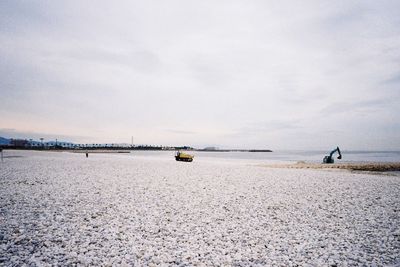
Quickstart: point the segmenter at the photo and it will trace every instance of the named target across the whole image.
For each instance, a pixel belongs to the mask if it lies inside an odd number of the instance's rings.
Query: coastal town
[[[17,149],[40,150],[150,150],[148,151],[155,150],[155,151],[162,150],[189,150],[196,151],[219,152],[272,152],[272,150],[266,149],[220,149],[216,147],[195,148],[187,145],[177,146],[139,144],[115,143],[76,143],[56,140],[54,141],[46,141],[42,137],[39,141],[31,139],[9,138],[0,137],[0,147],[4,149]]]

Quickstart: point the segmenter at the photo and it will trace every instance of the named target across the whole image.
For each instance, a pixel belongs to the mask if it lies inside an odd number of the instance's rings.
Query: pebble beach
[[[90,266],[298,266],[400,266],[400,176],[381,173],[356,173],[343,170],[268,168],[247,162],[222,162],[196,158],[192,163],[176,162],[172,157],[151,157],[128,155],[89,154],[89,158],[77,153],[17,151],[6,152],[12,155],[0,163],[0,266],[63,266],[67,265]]]

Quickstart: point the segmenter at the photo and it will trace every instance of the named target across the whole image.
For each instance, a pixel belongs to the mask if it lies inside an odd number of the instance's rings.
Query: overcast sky
[[[0,8],[0,137],[55,138],[78,142],[130,142],[132,135],[136,144],[189,145],[197,147],[211,146],[240,148],[303,149],[330,149],[338,145],[343,149],[382,150],[400,150],[400,1],[142,1],[13,1],[1,0]]]

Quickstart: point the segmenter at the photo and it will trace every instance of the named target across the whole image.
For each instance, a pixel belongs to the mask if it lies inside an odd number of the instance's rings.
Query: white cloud
[[[370,149],[399,149],[398,133],[400,129],[399,107],[392,100],[398,98],[400,47],[399,13],[400,5],[395,1],[367,1],[351,3],[347,1],[311,1],[295,3],[291,1],[167,1],[122,1],[117,3],[105,1],[88,2],[76,1],[57,2],[49,1],[32,2],[4,1],[0,5],[0,56],[0,95],[2,99],[0,126],[17,130],[93,137],[93,141],[116,142],[129,141],[132,134],[138,143],[184,144],[203,146],[210,144],[222,147],[263,147],[267,144],[274,148],[325,148],[329,142],[346,145],[348,149],[363,149],[367,144]],[[367,125],[372,125],[382,130],[369,130]]]

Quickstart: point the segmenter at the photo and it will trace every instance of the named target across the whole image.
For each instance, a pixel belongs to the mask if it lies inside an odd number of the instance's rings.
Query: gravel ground
[[[396,176],[304,169],[275,169],[237,163],[219,163],[197,159],[192,163],[177,162],[170,158],[137,157],[130,155],[91,155],[86,159],[83,155],[70,153],[24,152],[15,151],[13,155],[22,156],[6,158],[0,165],[0,266],[41,265],[107,265],[222,266],[400,266],[400,177]]]
[[[387,172],[400,172],[400,162],[368,162],[346,163],[339,163],[329,164],[315,163],[297,162],[299,163],[281,164],[283,163],[277,164],[260,164],[260,166],[276,168],[284,168],[307,169],[343,169],[355,171],[364,171]]]

